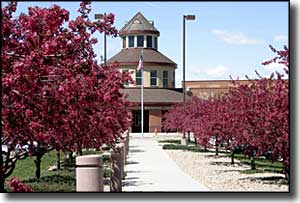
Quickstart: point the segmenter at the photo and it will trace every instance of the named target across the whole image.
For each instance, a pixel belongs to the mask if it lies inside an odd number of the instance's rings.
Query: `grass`
[[[35,172],[36,168],[34,163],[35,157],[29,157],[25,159],[17,161],[16,167],[14,171],[11,176],[7,180],[13,177],[20,179],[24,183],[29,185],[31,189],[35,192],[75,192],[76,188],[75,189],[76,182],[75,175],[76,177],[75,171],[75,167],[68,168],[62,168],[61,170],[53,171],[48,171],[48,168],[56,164],[56,151],[52,151],[45,154],[42,159],[41,166],[41,177],[39,183],[35,177]],[[104,178],[110,177],[110,168],[109,170],[110,157],[106,155],[103,156],[104,166]],[[99,154],[99,151],[83,151],[83,155],[94,154]]]
[[[282,173],[284,168],[282,162],[276,161],[272,162],[271,160],[260,158],[255,158],[255,162],[257,169],[258,170],[253,170],[243,172],[245,173],[254,173],[255,171],[259,173],[260,172],[267,172]],[[242,154],[235,154],[235,159],[239,160],[241,163],[246,164],[250,166],[251,164],[251,163],[250,159],[246,156]],[[229,157],[230,157],[230,154],[228,153],[225,154]]]
[[[246,169],[248,170],[243,170],[239,172],[242,174],[248,174],[263,173],[264,171],[260,169],[251,170],[253,169]]]
[[[34,163],[35,157],[29,157],[25,159],[17,161],[16,167],[13,173],[8,179],[15,177],[19,179],[23,182],[29,185],[31,189],[35,192],[71,192],[75,190],[75,170],[70,170],[66,169],[55,171],[48,171],[48,168],[56,164],[56,151],[52,151],[47,153],[42,157],[41,168],[41,177],[39,183],[35,177],[35,172],[36,168]]]
[[[181,140],[176,140],[168,139],[166,140],[161,140],[157,142],[162,143],[177,144],[181,144]],[[195,142],[191,140],[187,143],[190,144],[195,144]]]
[[[260,158],[255,158],[256,170],[250,170],[252,169],[241,171],[240,170],[241,173],[248,174],[261,173],[266,172],[283,173],[283,166],[282,162],[276,161],[272,162],[271,160]],[[180,145],[180,140],[164,140],[158,142],[167,143],[169,144],[164,144],[162,148],[165,150],[185,150],[195,152],[210,152],[198,146],[184,145]],[[249,158],[243,154],[235,154],[235,159],[239,160],[241,163],[246,164],[250,166],[251,162]],[[219,154],[224,154],[230,158],[230,153],[219,151]]]
[[[164,144],[163,147],[164,150],[184,150],[196,152],[208,152],[207,150],[200,148],[196,146],[181,145],[169,144]]]
[[[181,142],[181,140],[161,140],[157,142],[161,143],[165,143],[176,144],[180,144]]]
[[[35,177],[35,171],[36,169],[34,161],[37,158],[35,157],[27,157],[27,158],[22,160],[18,160],[16,163],[16,167],[14,171],[9,178],[16,177],[22,180],[24,179],[31,178]],[[49,175],[49,173],[48,168],[56,163],[56,152],[54,151],[50,151],[52,152],[47,153],[42,157],[41,168],[41,175]]]

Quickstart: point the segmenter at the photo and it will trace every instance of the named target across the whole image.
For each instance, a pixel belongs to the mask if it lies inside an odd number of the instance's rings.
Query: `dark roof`
[[[144,103],[147,104],[155,103],[156,105],[157,103],[164,104],[162,103],[169,104],[175,104],[183,101],[183,94],[175,89],[152,88],[144,88]],[[138,103],[142,102],[141,101],[141,89],[139,88],[126,88],[121,90],[121,92],[128,95],[127,100],[131,102]]]
[[[159,35],[159,31],[142,15],[143,14],[139,12],[119,31],[119,34],[120,36],[128,34],[133,34],[146,33],[150,33]]]
[[[144,64],[151,63],[176,66],[177,68],[177,64],[167,57],[158,51],[154,49],[145,48],[125,48],[127,49],[122,49],[122,50],[107,61],[107,63],[112,63],[116,62],[116,61],[120,63],[120,65],[136,65],[137,67],[141,54],[141,50],[144,49],[143,54]]]

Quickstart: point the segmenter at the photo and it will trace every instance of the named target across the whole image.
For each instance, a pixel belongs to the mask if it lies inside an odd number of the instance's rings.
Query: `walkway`
[[[145,191],[143,192],[152,191],[150,192],[159,191],[165,192],[172,191],[209,191],[205,186],[201,185],[189,176],[183,172],[181,170],[171,158],[166,154],[162,148],[153,137],[130,137],[130,142],[128,159],[128,163],[125,167],[126,173],[127,174],[125,179],[123,182],[123,191]]]

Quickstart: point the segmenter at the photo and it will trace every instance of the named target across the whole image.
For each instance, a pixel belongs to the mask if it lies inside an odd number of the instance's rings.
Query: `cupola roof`
[[[155,34],[159,36],[159,32],[154,26],[153,20],[152,22],[151,22],[146,19],[141,12],[139,12],[127,23],[126,23],[124,27],[119,31],[119,35],[121,36],[131,34]]]

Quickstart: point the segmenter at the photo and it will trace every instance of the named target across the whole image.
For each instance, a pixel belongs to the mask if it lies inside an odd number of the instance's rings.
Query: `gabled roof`
[[[143,16],[141,12],[139,12],[122,28],[119,32],[119,34],[120,36],[128,34],[141,34],[146,33],[155,34],[159,35],[159,31]]]
[[[170,65],[175,67],[176,69],[177,65],[177,64],[167,57],[158,51],[154,49],[145,48],[128,48],[126,49],[122,49],[122,50],[107,61],[108,64],[116,62],[116,61],[120,63],[120,65],[136,65],[137,67],[141,54],[141,50],[143,49],[143,61],[146,66],[148,62],[152,64],[154,63],[158,65],[160,64],[163,65]]]

